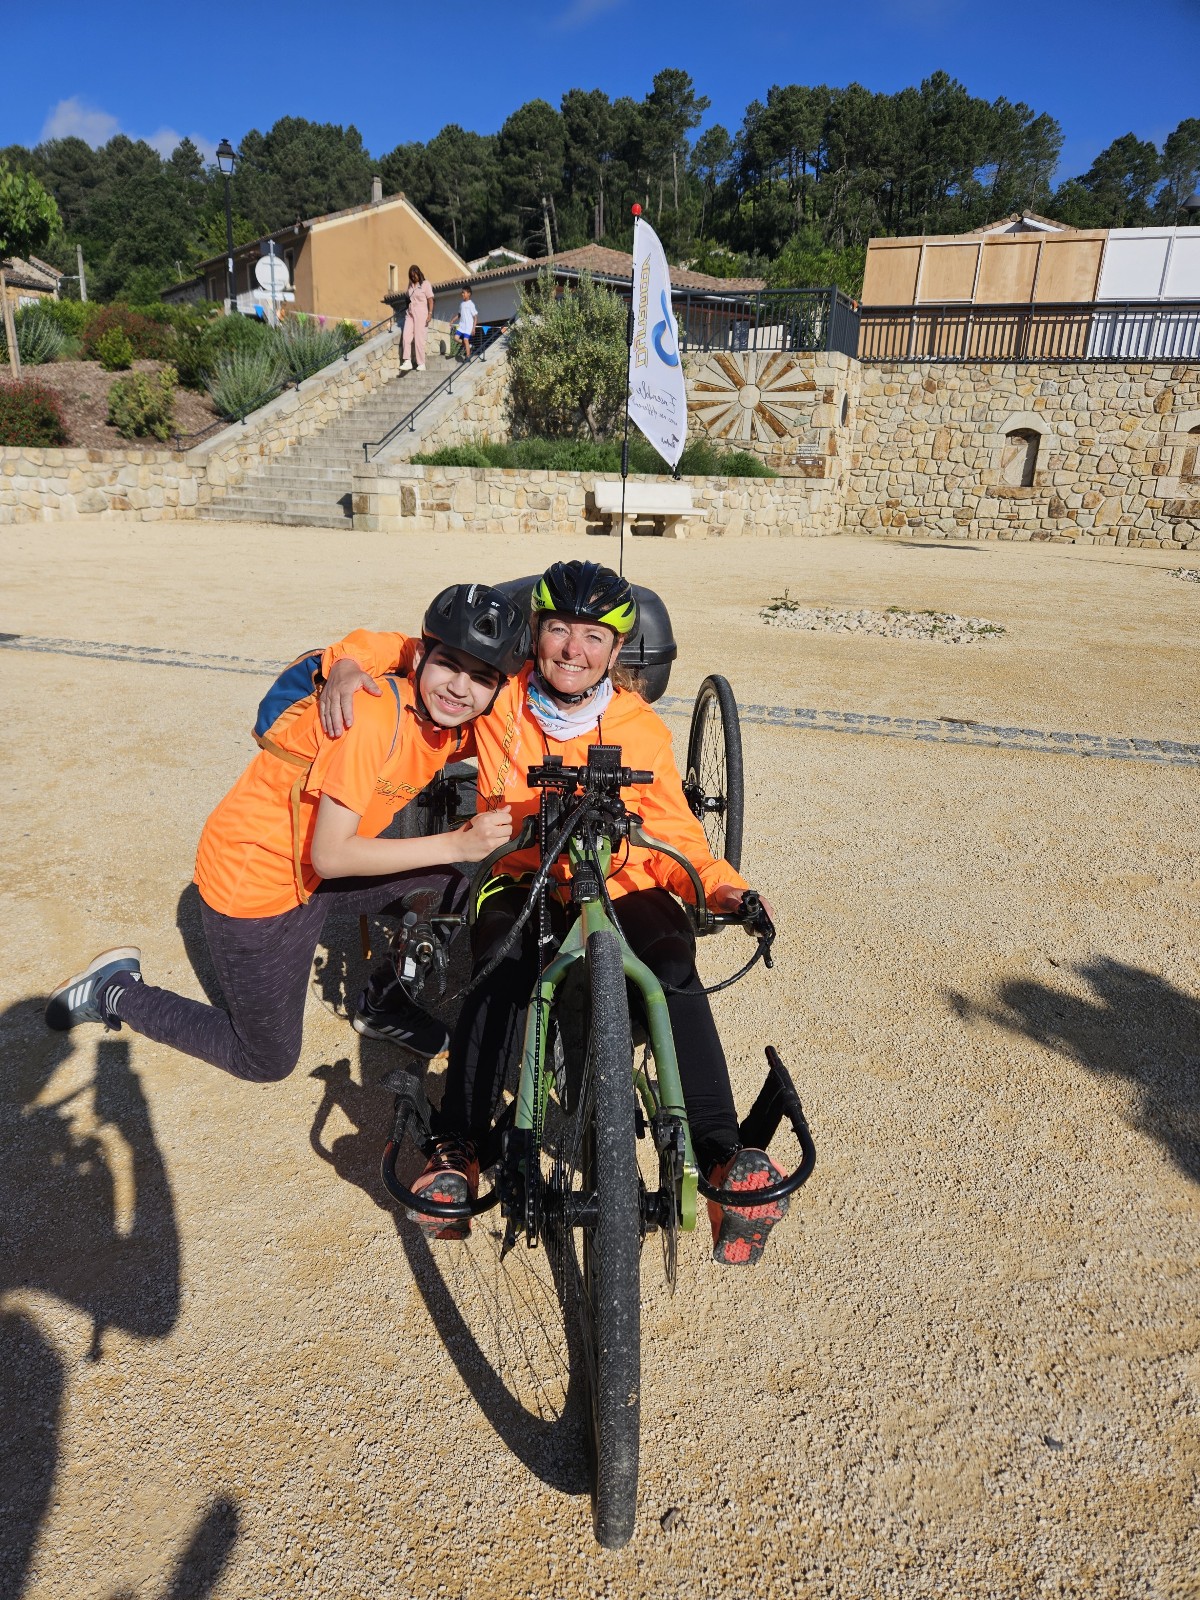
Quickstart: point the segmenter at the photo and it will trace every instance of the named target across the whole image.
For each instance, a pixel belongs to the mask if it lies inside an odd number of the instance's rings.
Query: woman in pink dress
[[[433,316],[434,294],[421,269],[415,264],[409,267],[408,292],[409,302],[403,326],[401,371],[412,370],[415,356],[415,369],[425,371],[426,329]]]

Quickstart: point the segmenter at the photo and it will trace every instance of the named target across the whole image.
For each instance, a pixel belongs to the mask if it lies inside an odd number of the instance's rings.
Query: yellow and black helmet
[[[572,560],[568,562],[556,562],[546,570],[534,586],[531,598],[531,611],[535,617],[543,613],[554,613],[595,621],[613,629],[618,636],[624,637],[633,632],[637,624],[637,604],[630,583],[611,569],[591,561]]]

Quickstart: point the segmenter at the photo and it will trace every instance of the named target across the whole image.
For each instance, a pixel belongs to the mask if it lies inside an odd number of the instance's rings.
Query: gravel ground
[[[976,643],[1001,637],[1005,630],[999,625],[982,618],[961,617],[944,611],[913,612],[899,607],[890,607],[884,612],[863,608],[854,610],[804,606],[777,598],[762,609],[762,620],[769,626],[799,630],[844,633],[864,633],[903,639],[921,639],[956,645]]]
[[[792,1067],[818,1141],[819,1169],[753,1276],[713,1268],[699,1235],[684,1240],[676,1297],[665,1294],[655,1242],[644,1252],[643,1472],[638,1530],[625,1552],[601,1553],[590,1540],[577,1394],[558,1356],[543,1262],[520,1249],[501,1267],[486,1227],[465,1248],[429,1247],[383,1203],[374,1172],[389,1110],[377,1081],[398,1056],[349,1032],[336,1007],[363,969],[355,928],[332,928],[314,980],[302,1064],[281,1086],[243,1086],[129,1034],[48,1036],[39,1015],[45,990],[107,943],[140,941],[148,977],[199,995],[207,979],[188,876],[202,818],[245,762],[259,681],[244,673],[0,650],[6,685],[3,1056],[0,1406],[9,1428],[0,1523],[0,1594],[41,1600],[280,1596],[660,1597],[1059,1596],[1183,1600],[1199,1593],[1200,1325],[1195,1246],[1200,1168],[1196,769],[748,724],[747,869],[778,910],[777,967],[715,1000],[741,1102],[757,1091],[768,1040]],[[1150,554],[844,540],[635,543],[626,567],[671,604],[681,651],[670,693],[690,697],[707,670],[723,669],[746,702],[1194,740],[1200,599]],[[612,543],[463,537],[440,545],[382,536],[95,522],[5,530],[5,632],[282,660],[357,623],[411,626],[441,580],[520,575],[565,552],[612,556]],[[814,606],[941,609],[992,617],[1009,631],[984,651],[955,652],[873,636],[764,630],[757,612],[786,585]],[[728,934],[705,949],[710,974],[728,971],[738,950]]]

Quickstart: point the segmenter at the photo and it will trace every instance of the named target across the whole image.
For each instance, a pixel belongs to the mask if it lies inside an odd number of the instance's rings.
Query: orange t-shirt
[[[360,816],[358,835],[375,838],[448,761],[475,753],[470,729],[447,730],[418,718],[409,682],[395,679],[401,707],[386,682],[378,698],[363,694],[356,698],[354,723],[340,738],[330,739],[322,732],[315,700],[274,736],[279,746],[312,762],[301,793],[301,871],[308,894],[322,881],[311,865],[311,844],[320,798],[326,793]],[[300,905],[295,875],[290,791],[301,769],[261,750],[206,822],[198,847],[194,879],[207,905],[226,916],[250,918],[274,916]]]
[[[642,816],[646,833],[677,848],[695,867],[708,897],[720,884],[745,889],[748,884],[726,860],[713,858],[701,824],[687,805],[666,724],[638,694],[618,689],[602,719],[603,742],[621,745],[623,765],[654,772],[654,783],[622,791],[628,808]],[[537,813],[540,792],[530,788],[525,778],[530,766],[544,762],[546,753],[560,755],[566,765],[586,765],[588,746],[601,741],[595,727],[570,741],[546,740],[529,706],[525,688],[533,667],[528,665],[502,689],[491,712],[472,723],[478,755],[480,796],[488,809],[511,804],[515,833],[528,815]],[[614,869],[607,883],[611,896],[659,886],[691,903],[695,892],[685,871],[661,852],[631,847],[614,856]],[[348,655],[367,673],[386,672],[400,658],[404,635],[358,630],[326,651],[325,672],[334,661]],[[512,875],[537,869],[537,850],[506,857],[499,869]],[[569,875],[562,861],[553,870],[560,881]]]

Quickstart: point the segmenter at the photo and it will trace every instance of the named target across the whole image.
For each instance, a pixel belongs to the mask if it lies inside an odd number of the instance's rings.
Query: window
[[[1198,452],[1200,454],[1200,425],[1189,430],[1189,439],[1193,441],[1185,449],[1180,477],[1182,481],[1195,483],[1200,481],[1200,473],[1197,469]]]
[[[388,294],[393,295],[397,293],[398,287],[398,268],[396,263],[389,263],[388,268]]]
[[[1001,485],[1011,488],[1028,488],[1034,485],[1039,445],[1039,435],[1031,429],[1015,429],[1006,434],[1001,458],[1000,479]]]

